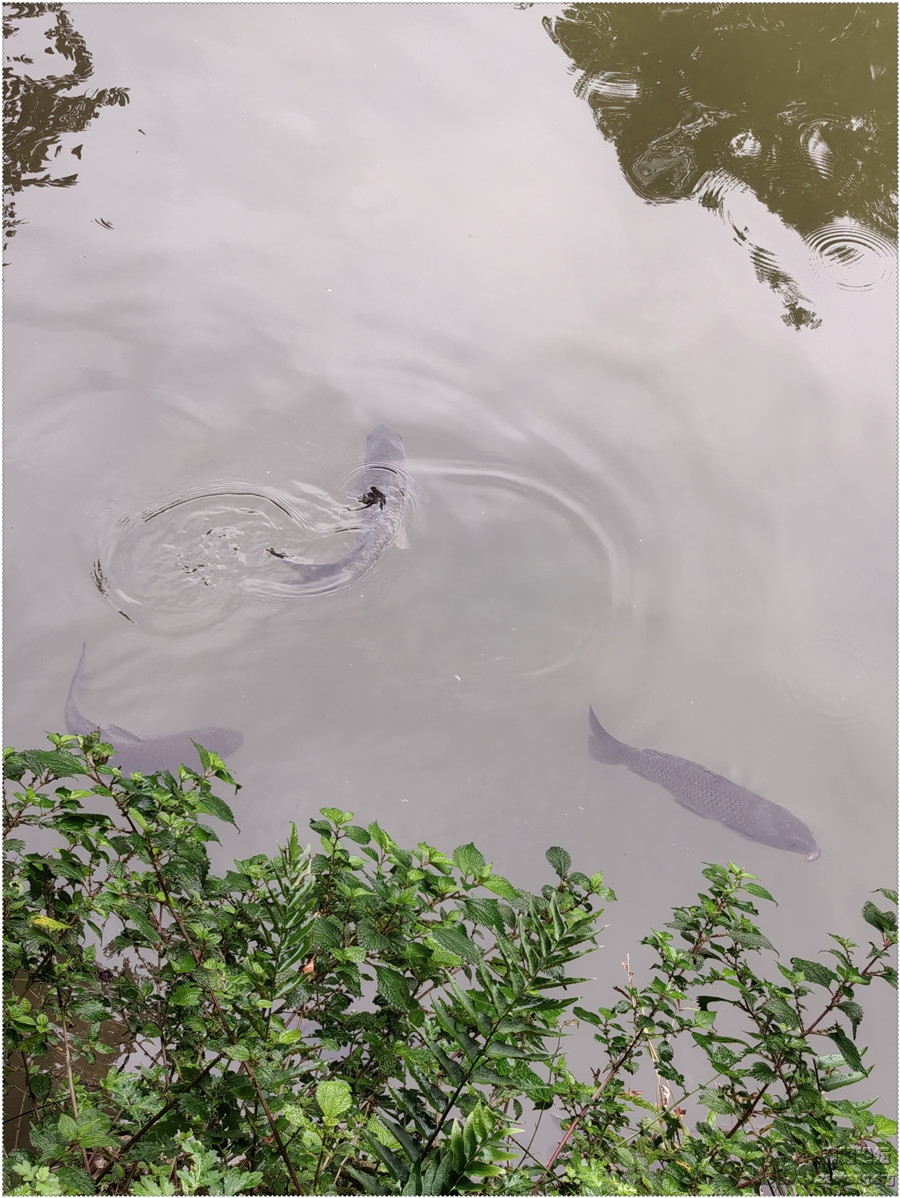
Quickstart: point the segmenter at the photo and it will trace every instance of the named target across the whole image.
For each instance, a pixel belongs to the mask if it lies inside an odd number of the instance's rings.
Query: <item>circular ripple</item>
[[[785,697],[831,722],[840,723],[856,723],[868,715],[870,706],[870,685],[873,669],[868,653],[860,643],[851,638],[832,633],[810,636],[791,647],[780,662],[778,670],[778,682]]]
[[[179,633],[220,622],[252,596],[264,601],[290,593],[285,568],[269,549],[312,558],[324,539],[330,546],[339,540],[325,535],[339,528],[347,507],[317,488],[298,487],[298,494],[286,495],[274,489],[231,481],[219,483],[166,499],[137,515],[120,518],[106,535],[93,575],[98,589],[129,621],[163,632]]]
[[[840,289],[851,291],[869,290],[890,279],[894,274],[896,262],[896,247],[877,233],[847,218],[831,222],[807,235],[804,239],[810,251],[812,267],[818,275]]]
[[[593,514],[597,506],[542,479],[502,467],[443,462],[424,467],[429,491],[444,509],[429,522],[441,526],[442,552],[430,565],[430,587],[454,595],[466,627],[450,634],[431,627],[432,605],[419,608],[420,635],[429,642],[431,657],[446,655],[457,678],[493,672],[511,678],[537,678],[591,657],[591,649],[611,635],[612,625],[620,618],[633,619],[636,596],[632,561],[622,538]],[[446,611],[435,604],[432,612],[446,630]]]

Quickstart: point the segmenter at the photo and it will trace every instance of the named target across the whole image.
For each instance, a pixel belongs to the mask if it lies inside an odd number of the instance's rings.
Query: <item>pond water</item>
[[[840,28],[807,42],[802,71],[778,73],[798,32],[755,24],[710,32],[708,5],[678,24],[678,11],[648,6],[629,24],[617,10],[500,5],[77,5],[65,30],[39,6],[10,6],[12,73],[57,79],[23,125],[5,274],[5,743],[31,748],[59,729],[71,677],[86,641],[85,715],[149,736],[208,724],[240,729],[245,741],[230,763],[243,788],[234,803],[241,836],[222,835],[225,856],[265,851],[328,804],[377,820],[402,844],[475,844],[518,885],[549,881],[544,849],[558,843],[616,890],[595,999],[600,1002],[644,933],[699,889],[702,862],[737,860],[780,899],[763,924],[784,955],[810,955],[832,930],[866,940],[859,907],[896,873],[896,124],[896,12],[889,6],[830,9]],[[680,808],[663,789],[588,755],[588,704],[617,738],[692,759],[788,808],[811,828],[822,851],[816,862],[754,842]],[[328,561],[347,551],[347,500],[371,428],[383,422],[402,434],[414,487],[407,515],[408,548],[390,546],[366,576],[327,594],[304,594],[276,552]],[[886,987],[863,998],[875,1059],[895,1060],[893,1008]],[[883,1070],[874,1093],[894,1092]]]

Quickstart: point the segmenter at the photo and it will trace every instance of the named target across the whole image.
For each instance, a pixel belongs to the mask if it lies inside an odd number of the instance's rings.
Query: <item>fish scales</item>
[[[702,818],[715,820],[747,839],[788,851],[802,853],[811,861],[821,854],[811,830],[787,809],[741,786],[695,762],[651,749],[638,749],[617,740],[602,727],[593,711],[589,709],[591,735],[589,749],[594,758],[607,764],[621,764],[637,775],[664,788],[678,804]]]

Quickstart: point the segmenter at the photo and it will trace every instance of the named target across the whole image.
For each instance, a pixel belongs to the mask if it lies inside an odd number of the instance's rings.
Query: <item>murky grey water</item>
[[[487,6],[82,5],[70,15],[93,59],[93,77],[75,91],[128,88],[127,106],[107,91],[89,126],[67,117],[47,169],[53,179],[78,170],[75,185],[22,188],[5,277],[5,742],[26,748],[62,725],[63,703],[84,640],[88,646],[87,715],[147,735],[207,724],[240,729],[238,840],[224,838],[229,854],[262,851],[328,803],[380,821],[400,842],[475,843],[515,882],[539,885],[548,844],[568,846],[579,869],[603,868],[620,901],[609,912],[605,985],[645,931],[696,892],[702,861],[734,859],[760,876],[782,903],[765,924],[786,953],[809,953],[830,930],[863,933],[857,912],[873,887],[892,883],[896,859],[895,248],[875,218],[868,231],[850,200],[803,223],[740,172],[766,139],[749,118],[727,128],[735,162],[700,171],[700,135],[723,115],[701,103],[646,132],[623,175],[622,120],[644,84],[604,63],[573,78],[556,8]],[[270,548],[327,560],[341,553],[342,485],[362,460],[367,432],[382,421],[401,432],[420,491],[409,522],[409,549],[392,547],[364,580],[330,595],[298,595]],[[618,738],[693,759],[788,808],[812,827],[823,856],[812,864],[693,817],[652,784],[589,758],[587,704]],[[793,130],[820,180],[827,177],[848,113],[804,109]],[[72,64],[42,57],[47,17],[22,20],[6,48],[60,74]],[[871,993],[863,1032],[890,1061],[895,1027],[888,996]]]

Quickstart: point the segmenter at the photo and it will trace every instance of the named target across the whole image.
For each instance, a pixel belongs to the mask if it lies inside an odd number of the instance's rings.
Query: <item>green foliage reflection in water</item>
[[[66,65],[63,74],[39,73],[28,53],[6,53],[3,70],[3,230],[4,250],[24,220],[16,215],[15,195],[26,187],[71,187],[77,182],[77,170],[67,174],[52,173],[51,165],[64,148],[80,162],[84,143],[75,144],[76,136],[84,131],[105,106],[125,106],[129,101],[128,88],[116,87],[77,92],[93,75],[93,59],[82,36],[78,33],[67,10],[59,3],[25,3],[4,4],[3,27],[4,44],[14,51],[17,45],[12,40],[23,28],[38,25],[47,44],[43,52],[52,57],[59,55]]]
[[[894,1124],[865,1103],[835,1095],[869,1073],[857,1035],[863,1013],[858,992],[877,978],[897,985],[889,957],[897,939],[895,914],[867,901],[862,917],[876,935],[864,949],[839,936],[822,955],[777,962],[774,981],[757,964],[772,946],[757,924],[756,901],[772,901],[763,887],[734,865],[705,868],[706,891],[643,941],[656,954],[652,980],[641,986],[629,972],[612,1007],[584,1007],[573,965],[596,947],[600,903],[614,899],[600,875],[579,872],[564,848],[546,853],[554,877],[533,895],[496,874],[472,843],[447,855],[425,844],[404,850],[376,823],[358,826],[350,813],[327,807],[311,825],[321,845],[315,854],[301,845],[295,828],[279,852],[240,860],[222,878],[212,873],[206,847],[215,834],[203,818],[233,819],[210,783],[234,784],[220,759],[200,749],[202,771],[121,778],[95,737],[51,737],[51,751],[5,752],[5,1058],[7,1079],[18,1074],[29,1094],[30,1146],[6,1153],[6,1191],[13,1194],[566,1193],[888,1193],[895,1170]],[[599,1049],[592,1085],[576,1079],[562,1051],[564,1031],[573,1018],[592,1026]],[[562,1138],[547,1160],[534,1156],[525,1130],[551,1108],[562,1117]],[[17,829],[50,830],[59,842],[53,852],[29,852]],[[653,1102],[627,1084],[641,1066],[656,1078]],[[691,1131],[684,1103],[708,1112]],[[705,1078],[688,1090],[683,1071]],[[99,939],[113,968],[98,963]]]
[[[633,191],[649,204],[692,198],[729,218],[734,236],[747,251],[759,279],[772,287],[785,306],[784,321],[795,328],[815,328],[821,323],[796,282],[740,220],[736,226],[727,213],[727,194],[748,189],[773,213],[815,247],[818,233],[840,222],[849,241],[841,248],[839,229],[828,240],[830,254],[850,259],[866,250],[892,259],[897,249],[897,7],[893,4],[611,4],[576,3],[542,23],[579,73],[575,92],[589,104],[599,132],[615,145],[621,169]]]

